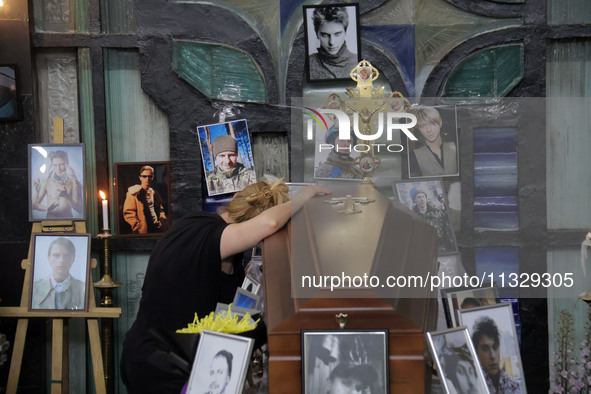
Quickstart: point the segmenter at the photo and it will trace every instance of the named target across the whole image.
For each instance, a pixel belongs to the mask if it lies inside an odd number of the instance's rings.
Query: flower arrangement
[[[574,322],[573,315],[566,310],[562,310],[557,325],[557,331],[555,342],[554,362],[552,364],[554,371],[554,383],[551,393],[567,393],[586,394],[591,393],[591,320],[586,321],[584,339],[579,343],[578,350],[578,358],[575,353],[574,332],[573,326]]]
[[[253,323],[250,323],[251,318],[250,313],[248,313],[240,319],[238,315],[232,313],[230,304],[228,311],[224,311],[217,313],[212,312],[207,316],[201,319],[199,319],[196,313],[192,323],[189,323],[187,327],[177,330],[176,333],[191,333],[189,334],[201,333],[203,329],[225,333],[236,334],[248,331],[254,330],[257,326],[259,319]]]

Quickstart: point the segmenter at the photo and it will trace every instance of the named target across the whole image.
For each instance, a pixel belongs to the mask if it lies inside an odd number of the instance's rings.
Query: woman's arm
[[[222,260],[233,255],[249,249],[255,246],[265,238],[271,235],[280,229],[285,225],[292,215],[301,209],[304,203],[319,193],[330,194],[331,190],[325,187],[318,185],[311,185],[302,188],[292,200],[275,206],[264,211],[260,214],[244,222],[231,224],[225,228],[222,234],[220,246],[220,252]]]

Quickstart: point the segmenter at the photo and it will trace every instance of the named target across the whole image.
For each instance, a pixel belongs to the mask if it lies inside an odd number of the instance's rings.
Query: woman
[[[417,127],[419,131],[418,139],[422,142],[421,146],[411,151],[409,157],[410,177],[442,176],[458,175],[457,154],[456,144],[452,141],[443,142],[441,133],[442,119],[440,114],[435,108],[429,107],[424,107],[416,111],[415,115],[417,119]]]
[[[195,312],[202,318],[214,310],[218,302],[232,303],[236,288],[240,286],[244,277],[242,266],[242,252],[250,249],[285,225],[293,213],[297,212],[305,202],[319,193],[330,193],[329,189],[316,185],[303,187],[290,203],[288,194],[290,189],[281,181],[269,186],[266,182],[258,182],[237,193],[231,202],[216,215],[201,212],[187,215],[179,220],[158,242],[151,255],[147,269],[137,318],[125,338],[121,363],[121,375],[129,393],[179,393],[187,378],[168,359],[168,353],[158,348],[158,342],[150,332],[172,333],[193,321]]]

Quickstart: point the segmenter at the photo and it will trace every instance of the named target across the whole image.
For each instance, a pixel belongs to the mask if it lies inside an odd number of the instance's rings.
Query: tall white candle
[[[109,229],[108,207],[108,199],[106,199],[106,195],[101,191],[99,191],[99,194],[102,199],[102,207],[103,225],[103,229]]]

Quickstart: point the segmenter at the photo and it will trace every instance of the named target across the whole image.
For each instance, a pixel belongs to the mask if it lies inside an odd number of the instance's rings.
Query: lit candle
[[[103,191],[99,191],[100,196],[102,200],[102,207],[103,225],[103,229],[109,229],[108,208],[108,201],[104,192]]]
[[[586,236],[586,240],[589,240],[587,241],[591,240],[591,232],[588,232]]]

